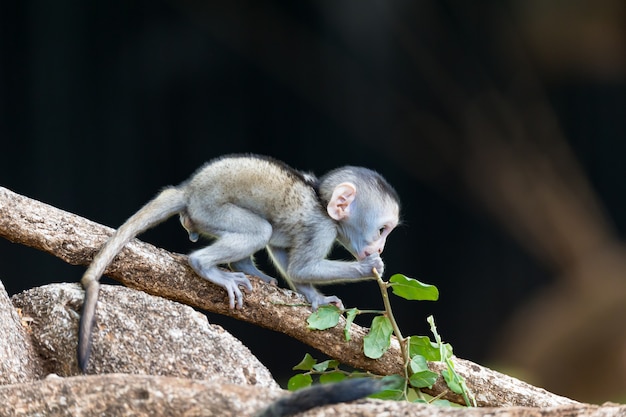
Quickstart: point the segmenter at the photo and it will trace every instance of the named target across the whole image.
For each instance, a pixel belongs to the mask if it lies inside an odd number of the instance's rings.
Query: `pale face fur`
[[[374,253],[381,254],[384,249],[387,237],[398,224],[400,207],[397,194],[384,178],[374,171],[359,167],[347,166],[330,172],[321,179],[320,194],[322,199],[328,201],[327,210],[329,216],[338,223],[338,234],[337,239],[355,258],[362,260]]]
[[[366,187],[357,188],[356,184],[348,183],[341,183],[335,190],[328,205],[328,212],[331,217],[338,221],[338,241],[356,258],[361,260],[374,253],[381,254],[384,249],[387,237],[399,222],[399,205],[392,197],[385,195],[373,195],[374,192]]]

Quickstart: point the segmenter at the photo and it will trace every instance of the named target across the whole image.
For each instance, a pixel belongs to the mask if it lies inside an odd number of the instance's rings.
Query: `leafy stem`
[[[384,315],[389,319],[394,333],[399,342],[403,360],[403,367],[406,380],[408,381],[409,378],[408,367],[410,361],[410,357],[407,342],[409,340],[404,338],[394,316],[389,298],[388,292],[389,284],[381,279],[382,278],[376,269],[377,268],[373,268],[373,272],[379,286],[385,309]]]
[[[448,372],[444,371],[443,375],[448,386],[455,392],[462,396],[467,406],[471,406],[475,407],[477,406],[475,397],[469,388],[466,384],[465,379],[458,374],[455,369],[452,360],[452,355],[446,352],[446,348],[442,341],[440,336],[437,331],[433,316],[430,316],[426,319],[430,326],[431,330],[440,349],[441,360],[446,364]]]
[[[399,399],[448,405],[447,401],[436,398],[427,400],[420,389],[433,386],[440,375],[429,368],[428,362],[444,362],[447,368],[440,372],[450,390],[462,396],[468,406],[476,405],[475,400],[464,379],[454,369],[452,345],[443,342],[441,337],[438,333],[432,316],[427,318],[436,341],[434,342],[427,336],[403,336],[393,313],[389,296],[389,288],[395,295],[407,300],[426,301],[436,301],[439,297],[439,290],[434,286],[400,274],[392,275],[387,282],[383,280],[377,270],[373,268],[372,272],[379,286],[384,306],[384,311],[360,310],[356,308],[341,310],[335,306],[322,306],[306,320],[311,330],[323,330],[336,326],[341,316],[346,315],[344,331],[346,341],[350,340],[350,327],[357,315],[365,313],[375,314],[368,333],[363,339],[363,354],[370,359],[377,359],[383,356],[390,347],[393,334],[397,337],[400,347],[403,364],[403,375],[391,375],[382,378],[387,382],[387,388],[375,395],[378,398]],[[301,363],[293,369],[306,371],[291,378],[288,384],[291,390],[312,384],[312,375],[319,375],[320,382],[335,382],[346,377],[357,376],[358,373],[349,374],[338,369],[337,361],[326,361],[319,363],[307,354]]]

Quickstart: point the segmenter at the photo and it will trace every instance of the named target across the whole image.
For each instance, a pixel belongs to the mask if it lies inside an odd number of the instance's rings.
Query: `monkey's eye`
[[[378,230],[379,234],[379,235],[383,235],[386,229],[386,227],[383,227]]]

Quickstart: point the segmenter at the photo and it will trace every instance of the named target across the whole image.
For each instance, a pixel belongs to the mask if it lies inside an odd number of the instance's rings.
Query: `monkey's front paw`
[[[372,276],[372,270],[375,268],[380,275],[382,275],[384,271],[384,264],[378,253],[375,253],[368,256],[360,262],[364,268],[363,272],[364,276]]]
[[[321,296],[311,300],[312,310],[316,312],[319,306],[330,305],[334,305],[341,310],[345,310],[342,301],[338,297],[334,296]]]

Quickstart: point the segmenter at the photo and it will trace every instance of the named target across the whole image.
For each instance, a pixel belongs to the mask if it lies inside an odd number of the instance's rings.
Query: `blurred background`
[[[399,272],[439,286],[441,297],[437,303],[394,302],[404,334],[429,334],[425,318],[433,313],[443,338],[454,346],[457,355],[506,372],[563,395],[590,402],[626,401],[626,259],[622,243],[626,228],[626,5],[622,0],[431,0],[300,2],[282,1],[106,1],[59,0],[0,3],[0,185],[115,228],[165,185],[182,182],[205,161],[226,153],[251,152],[276,156],[296,168],[319,173],[350,163],[380,170],[397,189],[403,201],[403,225],[390,236],[384,256],[389,274]],[[0,277],[11,294],[48,282],[78,281],[85,268],[69,266],[51,256],[2,240],[0,244]],[[284,384],[305,352],[317,353],[281,335],[211,314],[209,321],[222,324],[248,345]],[[141,236],[146,241],[184,254],[195,247],[175,219]],[[381,308],[380,296],[373,282],[324,289],[340,296],[348,307]]]

